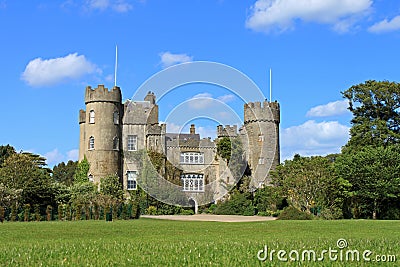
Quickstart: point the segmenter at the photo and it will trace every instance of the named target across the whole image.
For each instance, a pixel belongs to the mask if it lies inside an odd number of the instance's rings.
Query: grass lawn
[[[295,266],[376,266],[395,266],[400,264],[400,221],[341,220],[337,221],[275,221],[238,223],[174,221],[145,219],[107,222],[100,221],[5,223],[0,225],[0,266]],[[293,249],[300,253],[298,262],[280,262],[276,251],[272,260],[259,261],[257,257],[258,251],[263,250],[266,244],[269,250],[286,250],[286,259]],[[315,250],[318,258],[323,250],[330,250],[337,250],[338,260],[329,261],[329,254],[325,252],[323,261],[300,261],[303,250]],[[364,250],[369,250],[373,253],[367,256],[372,261],[349,262],[344,259],[347,250],[359,250],[361,259]],[[377,263],[375,259],[378,254],[381,259],[388,255],[396,255],[396,262]],[[336,242],[341,238],[347,239],[348,247],[339,250]],[[340,251],[344,260],[340,261]],[[293,251],[291,257],[297,257]]]

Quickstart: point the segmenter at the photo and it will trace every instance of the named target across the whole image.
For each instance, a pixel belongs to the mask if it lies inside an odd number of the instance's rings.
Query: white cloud
[[[196,127],[196,133],[200,134],[201,139],[202,138],[205,138],[210,137],[212,141],[213,140],[216,138],[216,129],[215,127],[207,126],[200,126]]]
[[[393,19],[389,21],[386,19],[375,24],[368,28],[368,31],[374,33],[382,33],[389,32],[393,31],[400,30],[400,15],[393,18]]]
[[[349,138],[349,132],[350,128],[335,121],[314,122],[314,120],[310,120],[298,126],[294,126],[281,130],[281,155],[283,160],[292,158],[294,154],[299,154],[303,156],[321,155],[325,155],[333,153],[339,153],[342,146],[345,145]]]
[[[53,165],[63,161],[64,157],[64,155],[58,151],[57,147],[56,149],[53,150],[44,154],[44,157],[46,158],[46,162],[48,166]]]
[[[72,160],[74,161],[78,160],[79,152],[79,150],[77,149],[73,149],[69,151],[68,151],[64,154],[61,152],[56,148],[44,154],[44,156],[46,159],[46,161],[47,165],[52,167],[52,166],[64,161]]]
[[[79,149],[73,149],[67,152],[67,156],[66,160],[68,161],[69,160],[75,161],[78,160],[79,154]]]
[[[327,104],[314,107],[309,110],[306,115],[308,117],[320,117],[335,116],[344,114],[348,112],[348,101],[346,100],[342,100],[340,101],[330,102]]]
[[[207,93],[201,93],[194,96],[190,99],[190,107],[196,109],[203,109],[208,108],[213,104],[215,100],[213,98],[211,94]]]
[[[52,85],[71,79],[77,79],[87,74],[90,74],[96,72],[100,73],[101,71],[92,63],[86,59],[84,55],[79,55],[75,53],[63,57],[48,59],[37,58],[30,61],[27,65],[21,76],[21,78],[31,86],[47,86]]]
[[[163,68],[166,68],[173,65],[181,63],[190,62],[193,60],[193,57],[186,54],[172,54],[172,53],[168,51],[169,52],[163,52],[158,55],[161,57],[161,62],[160,62]]]
[[[321,1],[313,0],[257,0],[254,5],[250,8],[251,13],[246,22],[247,27],[256,31],[269,32],[274,29],[278,29],[278,31],[284,31],[293,28],[294,22],[299,20],[333,25],[334,29],[341,31],[346,31],[353,24],[352,20],[359,15],[368,11],[372,4],[372,0],[325,0]]]
[[[218,100],[223,101],[221,102],[227,103],[232,101],[235,100],[236,96],[232,94],[228,94],[226,95],[225,95],[218,97]]]
[[[114,10],[114,11],[119,13],[123,13],[127,12],[133,8],[131,4],[130,4],[125,0],[86,0],[85,5],[85,7],[89,10],[95,10],[104,11],[108,9]]]

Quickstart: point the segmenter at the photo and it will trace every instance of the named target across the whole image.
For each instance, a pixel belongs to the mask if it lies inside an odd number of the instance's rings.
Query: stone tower
[[[86,110],[80,110],[79,122],[80,126],[80,137],[79,160],[82,160],[85,155],[90,163],[90,168],[88,174],[90,180],[99,183],[101,177],[105,177],[111,174],[121,177],[121,155],[122,133],[122,122],[123,110],[121,102],[121,92],[119,87],[115,87],[110,91],[102,85],[98,85],[98,88],[92,89],[89,85],[86,89],[85,94],[85,100]]]
[[[280,112],[280,107],[278,102],[269,102],[265,101],[261,104],[260,102],[248,103],[244,105],[244,127],[243,127],[248,139],[248,144],[246,156],[250,167],[252,171],[252,176],[253,186],[257,187],[261,187],[270,183],[270,180],[268,176],[270,169],[274,169],[280,162],[279,134]]]

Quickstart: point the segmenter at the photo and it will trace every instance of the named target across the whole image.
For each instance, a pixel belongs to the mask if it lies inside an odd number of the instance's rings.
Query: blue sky
[[[273,99],[281,103],[281,158],[286,159],[297,153],[304,155],[323,155],[340,151],[340,147],[347,142],[350,117],[340,93],[353,85],[370,79],[397,81],[400,74],[400,1],[391,0],[327,0],[321,1],[299,0],[272,0],[232,1],[216,0],[176,1],[80,0],[44,1],[0,0],[0,36],[1,114],[0,144],[11,144],[19,150],[30,151],[46,156],[50,165],[76,158],[79,139],[78,111],[83,107],[84,87],[104,84],[111,89],[114,82],[115,45],[118,44],[118,85],[122,90],[124,99],[131,98],[138,87],[154,74],[173,64],[191,61],[211,61],[225,64],[247,74],[268,97],[269,69],[273,71]],[[207,84],[193,84],[175,89],[160,100],[160,120],[170,122],[169,129],[173,131],[183,126],[166,119],[175,106],[196,96],[214,98],[227,104],[242,117],[242,102],[228,90]],[[216,123],[226,123],[222,118],[216,121],[198,120],[198,131],[205,135],[212,135]],[[203,106],[210,110],[213,105]]]

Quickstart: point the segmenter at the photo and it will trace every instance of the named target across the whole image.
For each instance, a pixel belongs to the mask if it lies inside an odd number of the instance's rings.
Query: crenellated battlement
[[[221,126],[223,125],[218,125],[217,128],[217,136],[218,138],[223,137],[236,137],[237,135],[237,125],[232,125],[234,126],[229,125]]]
[[[89,86],[86,87],[85,98],[85,104],[87,104],[93,102],[112,102],[121,103],[122,97],[120,88],[116,86],[114,87],[109,91],[108,88],[107,88],[100,84],[97,88],[93,89]]]
[[[280,122],[280,107],[278,102],[270,102],[264,101],[263,103],[259,102],[250,102],[246,104],[244,104],[244,123],[259,121],[272,121],[278,123]]]

